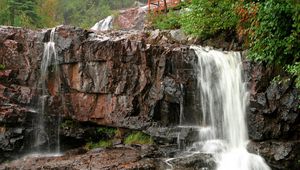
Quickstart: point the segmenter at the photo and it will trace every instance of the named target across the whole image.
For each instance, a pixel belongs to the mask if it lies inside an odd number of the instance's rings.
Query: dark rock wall
[[[144,38],[145,34],[141,33],[136,35],[124,36],[121,32],[111,33],[108,37],[72,27],[63,26],[57,28],[55,37],[56,47],[60,65],[60,74],[50,73],[47,84],[50,96],[47,103],[47,112],[51,115],[59,115],[82,122],[91,122],[101,125],[146,130],[155,127],[170,127],[178,124],[180,115],[180,105],[183,105],[186,121],[190,122],[201,121],[192,115],[199,112],[197,105],[199,103],[196,91],[196,77],[192,64],[197,62],[194,52],[185,46],[171,44],[152,45],[144,43],[153,41]],[[34,119],[37,113],[38,93],[37,84],[41,59],[45,42],[49,40],[50,30],[31,31],[19,28],[0,27],[0,62],[5,66],[5,70],[0,72],[0,154],[6,155],[2,159],[9,157],[12,153],[16,155],[30,147],[30,140],[33,136],[34,126]],[[265,157],[270,165],[276,169],[295,169],[299,164],[299,90],[294,88],[292,79],[285,81],[281,84],[272,83],[274,69],[269,68],[244,60],[244,67],[250,91],[250,105],[248,113],[249,134],[252,141],[248,148],[253,152],[258,153]],[[60,77],[62,81],[58,84],[54,84],[51,80],[56,77]]]
[[[251,140],[252,140],[248,146],[249,150],[264,157],[272,168],[273,169],[300,169],[300,143],[299,139],[300,125],[300,115],[299,117],[300,109],[300,99],[299,101],[300,93],[299,89],[296,89],[294,85],[294,79],[282,74],[282,80],[276,80],[275,76],[278,71],[278,68],[266,67],[261,64],[255,64],[245,60],[244,65],[245,71],[250,91],[250,103],[247,116],[248,118],[248,132]]]

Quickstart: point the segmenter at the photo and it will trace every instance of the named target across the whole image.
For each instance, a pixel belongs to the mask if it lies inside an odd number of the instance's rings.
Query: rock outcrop
[[[59,60],[59,73],[50,72],[47,84],[49,94],[46,105],[47,118],[46,122],[47,126],[61,126],[54,123],[58,116],[74,120],[82,123],[141,130],[158,137],[157,141],[167,141],[174,144],[175,133],[171,134],[170,127],[178,125],[180,117],[180,107],[184,106],[184,114],[200,112],[197,107],[198,99],[196,92],[196,77],[193,65],[196,61],[195,53],[187,46],[179,44],[176,40],[163,36],[140,32],[120,32],[97,33],[67,26],[56,27],[55,38],[56,48]],[[16,157],[32,147],[30,143],[36,130],[34,125],[37,113],[39,71],[45,42],[49,42],[50,30],[43,30],[33,31],[20,28],[0,27],[0,63],[6,67],[0,71],[0,139],[0,162]],[[248,148],[253,152],[261,154],[274,169],[297,169],[299,165],[299,104],[299,90],[293,87],[293,79],[288,79],[280,84],[272,82],[275,69],[267,68],[262,65],[249,62],[245,58],[244,66],[250,91],[250,106],[248,112],[248,122],[249,134],[252,141]],[[59,77],[61,81],[60,85],[51,80]],[[188,121],[199,121],[191,114]],[[80,134],[74,134],[72,138],[81,138]],[[48,165],[52,168],[51,160]],[[149,163],[150,170],[153,163]]]
[[[294,79],[283,74],[281,80],[276,80],[275,76],[278,71],[276,68],[266,67],[261,64],[254,64],[247,61],[243,64],[246,71],[246,79],[247,79],[250,91],[250,104],[248,112],[248,129],[250,138],[252,141],[249,145],[249,150],[264,157],[273,169],[300,169],[299,145],[300,143],[299,137],[300,127],[300,107],[299,109],[300,103],[299,97],[300,95],[300,91],[294,87]]]
[[[188,58],[189,54],[193,55],[193,51],[188,50],[184,47],[170,46],[147,45],[143,34],[111,33],[110,37],[97,35],[95,33],[71,27],[57,27],[55,35],[56,49],[58,56],[60,73],[49,72],[47,84],[49,96],[47,97],[46,110],[49,116],[45,123],[50,127],[54,125],[55,116],[67,117],[82,122],[93,122],[100,125],[144,130],[151,126],[170,126],[178,124],[180,101],[184,95],[180,84],[185,84],[191,76],[187,73],[192,71],[192,60]],[[49,39],[50,30],[32,31],[19,28],[4,27],[0,28],[0,59],[6,70],[1,71],[1,110],[1,152],[19,154],[32,146],[25,142],[33,139],[36,113],[38,108],[38,82],[40,71],[41,59],[44,45]],[[62,84],[56,84],[51,80],[59,76]],[[20,146],[14,143],[20,141]]]

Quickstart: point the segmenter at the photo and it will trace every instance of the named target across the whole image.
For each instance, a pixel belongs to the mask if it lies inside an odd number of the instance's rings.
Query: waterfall
[[[218,165],[217,170],[269,170],[269,168],[261,157],[247,152],[246,147],[248,140],[248,136],[246,122],[246,108],[249,99],[246,84],[243,80],[242,75],[242,66],[241,57],[239,52],[223,52],[215,50],[211,50],[207,48],[192,46],[198,58],[198,63],[196,64],[198,89],[201,102],[200,104],[201,110],[200,116],[202,121],[198,123],[199,141],[192,146],[201,152],[211,153],[215,155]]]
[[[94,25],[91,29],[91,30],[100,31],[106,31],[112,29],[113,17],[111,16],[106,17],[105,19],[101,20]]]
[[[40,76],[38,84],[39,90],[39,113],[37,119],[37,131],[35,137],[35,142],[34,146],[38,148],[38,152],[43,151],[46,143],[47,152],[50,152],[50,140],[48,133],[50,129],[46,129],[46,124],[45,120],[47,111],[46,112],[47,104],[49,99],[48,82],[52,81],[53,84],[57,86],[52,89],[52,93],[58,93],[60,84],[59,71],[59,62],[56,51],[54,39],[55,35],[55,28],[53,28],[50,33],[50,38],[49,42],[44,43],[44,50],[41,63],[40,70]],[[55,134],[55,139],[51,139],[51,140],[55,140],[55,152],[58,153],[60,152],[59,126],[59,125],[57,127]],[[53,79],[49,80],[50,74],[53,76]],[[59,119],[57,123],[58,125],[60,120]]]

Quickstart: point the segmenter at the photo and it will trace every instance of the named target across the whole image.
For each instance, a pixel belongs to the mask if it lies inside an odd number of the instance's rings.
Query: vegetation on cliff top
[[[195,36],[203,40],[212,38],[223,33],[228,34],[234,32],[235,37],[229,37],[239,41],[245,49],[249,49],[249,58],[258,62],[262,62],[272,66],[281,67],[296,78],[296,85],[300,88],[300,4],[300,0],[241,0],[237,1],[233,0],[192,0],[190,4],[184,4],[183,9],[175,15],[163,14],[166,17],[161,16],[156,18],[153,23],[156,28],[163,29],[168,29],[179,28],[183,29],[185,33]]]
[[[161,29],[170,29],[181,28],[188,34],[195,36],[203,40],[211,38],[221,34],[230,36],[235,35],[234,39],[242,43],[244,48],[249,50],[249,58],[259,62],[266,63],[270,65],[280,67],[295,77],[296,85],[300,87],[300,0],[241,0],[237,1],[233,0],[191,0],[191,3],[181,3],[181,12],[175,11],[171,11],[166,14],[162,14],[154,17],[150,17],[154,26]],[[71,0],[0,0],[0,25],[9,25],[33,28],[51,27],[62,24],[68,24],[88,28],[101,19],[113,13],[112,11],[122,8],[127,8],[134,4],[135,0]],[[141,0],[141,2],[146,2],[146,0]]]

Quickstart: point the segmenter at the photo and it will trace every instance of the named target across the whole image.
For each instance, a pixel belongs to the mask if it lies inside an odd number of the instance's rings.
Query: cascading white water
[[[109,16],[105,18],[106,19],[101,20],[94,25],[91,29],[91,30],[100,31],[106,31],[112,29],[113,16],[112,18],[112,16]]]
[[[198,88],[199,90],[201,101],[202,121],[199,125],[198,129],[200,141],[194,144],[200,152],[207,152],[215,154],[218,164],[217,170],[269,170],[269,168],[261,157],[247,152],[246,147],[248,139],[245,115],[248,101],[248,95],[246,85],[242,78],[242,65],[240,53],[236,52],[223,52],[202,47],[192,46],[198,58],[197,71]]]
[[[46,142],[48,146],[47,152],[51,151],[50,150],[49,143],[50,145],[50,140],[46,129],[45,128],[46,105],[49,98],[49,94],[47,84],[49,77],[50,72],[54,75],[54,79],[53,80],[55,85],[60,85],[59,70],[58,63],[59,65],[59,63],[55,47],[54,37],[55,35],[55,28],[53,28],[50,33],[50,38],[49,42],[44,43],[44,50],[42,58],[40,70],[41,70],[39,82],[38,87],[39,85],[39,91],[40,95],[39,100],[39,104],[40,112],[38,116],[37,129],[38,129],[35,138],[35,146],[39,147],[38,151],[40,152],[41,150],[40,146],[45,144]],[[59,125],[57,128],[55,140],[56,146],[56,153],[60,153]],[[57,92],[59,88],[60,87],[56,87]]]

